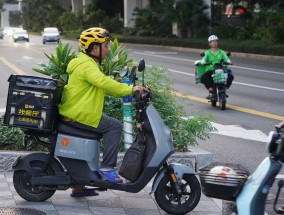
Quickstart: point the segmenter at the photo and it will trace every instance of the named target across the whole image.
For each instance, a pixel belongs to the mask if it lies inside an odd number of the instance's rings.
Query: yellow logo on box
[[[25,104],[24,107],[26,109],[34,109],[36,107],[33,105]]]

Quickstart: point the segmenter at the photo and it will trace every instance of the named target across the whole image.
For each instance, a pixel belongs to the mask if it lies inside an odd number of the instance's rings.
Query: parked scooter
[[[236,205],[232,214],[247,215],[263,215],[265,211],[265,204],[268,193],[277,175],[280,171],[284,162],[284,122],[283,122],[276,126],[276,132],[270,132],[267,143],[267,149],[270,156],[264,159],[254,172],[253,174],[249,175],[249,172],[242,166],[238,164],[218,163],[214,163],[200,170],[200,176],[203,193],[207,196],[230,201],[235,201]],[[212,172],[212,168],[217,166],[225,166],[233,169],[236,174],[217,174]],[[278,191],[275,198],[274,207],[275,212],[279,214],[284,214],[284,205],[278,209],[276,207],[280,192],[283,186],[283,180],[278,181]]]
[[[227,97],[226,92],[226,85],[228,77],[227,69],[226,66],[228,65],[222,58],[219,63],[217,63],[213,64],[214,67],[214,71],[212,75],[213,80],[215,84],[215,86],[214,93],[210,93],[209,96],[209,102],[211,103],[212,107],[216,107],[217,102],[219,102],[219,105],[221,110],[225,110],[226,108],[226,102]],[[196,69],[196,73],[195,73],[197,81],[198,79],[200,79],[203,74],[204,74],[205,70],[205,66],[209,65],[213,65],[209,62],[204,65],[201,65],[200,61],[196,61],[195,63]],[[203,57],[205,53],[200,53],[201,57]],[[227,53],[228,56],[230,56],[230,53]],[[199,83],[201,81],[199,80],[199,82],[198,81],[195,82]]]
[[[25,143],[32,141],[36,144],[45,146],[49,149],[49,153],[36,152],[23,157],[19,157],[13,165],[14,174],[13,181],[16,192],[23,198],[29,201],[44,201],[51,197],[57,190],[65,190],[76,185],[97,187],[99,189],[111,189],[124,191],[134,193],[141,191],[151,180],[155,176],[152,187],[152,191],[159,206],[168,213],[173,214],[184,214],[193,210],[199,202],[201,194],[201,187],[193,169],[187,166],[176,163],[170,163],[166,160],[175,152],[174,149],[171,131],[167,128],[154,106],[150,104],[151,98],[151,92],[146,92],[142,94],[136,92],[134,96],[136,104],[135,106],[136,110],[137,132],[143,135],[145,142],[145,153],[140,175],[137,180],[131,182],[117,183],[111,183],[101,178],[97,171],[99,167],[100,147],[100,141],[101,135],[96,133],[84,130],[74,127],[70,123],[63,121],[57,122],[56,131],[52,133],[44,133],[33,130],[26,130]],[[141,60],[138,66],[138,71],[143,72],[144,78],[145,61]],[[130,77],[133,83],[137,80],[136,71],[136,66],[131,72]],[[43,141],[43,137],[49,141]]]

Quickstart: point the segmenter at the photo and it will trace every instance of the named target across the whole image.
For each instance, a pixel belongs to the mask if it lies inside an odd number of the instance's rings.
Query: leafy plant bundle
[[[63,83],[64,84],[66,84],[68,80],[68,73],[66,72],[67,68],[68,65],[71,60],[76,57],[76,53],[73,51],[72,53],[72,46],[68,44],[68,43],[63,46],[62,42],[60,41],[56,49],[56,55],[44,53],[45,55],[49,60],[50,61],[46,64],[42,63],[38,65],[43,69],[39,69],[33,68],[34,71],[51,77]]]

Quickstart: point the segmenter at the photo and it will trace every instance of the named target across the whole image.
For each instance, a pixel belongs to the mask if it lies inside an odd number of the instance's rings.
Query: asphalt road
[[[139,46],[127,44],[127,48],[131,49],[130,56],[138,61],[140,58],[144,58],[147,65],[161,65],[169,69],[168,77],[173,81],[175,91],[187,95],[191,96],[190,103],[193,105],[186,108],[187,115],[191,115],[194,112],[199,112],[203,114],[210,114],[214,117],[213,122],[223,125],[237,125],[246,130],[256,130],[265,134],[274,129],[274,125],[284,120],[284,73],[283,69],[284,63],[275,63],[244,59],[239,59],[231,58],[234,64],[231,68],[234,72],[235,79],[233,85],[228,91],[229,97],[227,110],[222,111],[218,108],[212,108],[204,99],[208,94],[202,84],[195,84],[194,72],[195,70],[194,61],[200,59],[198,53],[179,52],[160,47],[146,46]],[[31,35],[30,43],[22,42],[15,43],[9,38],[0,41],[0,110],[5,108],[8,85],[7,80],[10,74],[22,71],[29,75],[40,75],[32,71],[32,68],[39,68],[38,63],[47,63],[47,59],[42,52],[50,53],[54,53],[57,43],[52,43],[42,44],[41,37]],[[225,136],[217,134],[210,134],[210,140],[206,141],[200,141],[199,146],[214,154],[214,161],[234,162],[242,164],[252,172],[267,155],[264,142],[249,140],[244,134],[237,137]],[[269,194],[269,202],[272,200],[275,193],[275,186]],[[77,41],[68,41],[76,50],[77,48]],[[267,205],[267,214],[274,214],[271,210],[271,205]],[[284,203],[283,193],[281,202]]]

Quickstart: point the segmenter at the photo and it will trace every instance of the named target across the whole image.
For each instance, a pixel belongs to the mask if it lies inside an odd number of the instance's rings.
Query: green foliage
[[[163,67],[154,67],[147,68],[145,72],[145,78],[146,86],[150,88],[153,95],[152,102],[158,111],[165,123],[171,130],[173,134],[174,143],[174,147],[179,151],[187,151],[188,145],[193,145],[197,144],[198,139],[204,140],[209,138],[207,131],[215,130],[210,123],[212,117],[208,115],[205,116],[197,113],[192,113],[194,117],[187,118],[183,109],[191,105],[185,100],[177,100],[175,96],[171,93],[174,91],[173,86],[170,80],[166,76],[168,70]]]
[[[105,96],[105,101],[104,105],[103,112],[105,115],[113,117],[117,119],[122,122],[123,122],[122,107],[122,103],[121,99],[112,97],[110,96]]]
[[[79,39],[81,31],[82,30],[71,30],[69,31],[64,31],[62,35],[63,36],[66,38],[75,39]]]
[[[174,12],[175,16],[175,20],[180,28],[180,34],[182,38],[187,38],[188,36],[188,31],[190,31],[190,39],[194,36],[196,28],[202,25],[203,24],[208,24],[208,18],[207,20],[204,11],[209,8],[208,7],[204,2],[205,1],[195,0],[181,0],[176,3]],[[202,23],[199,21],[204,20]]]
[[[227,25],[225,26],[219,26],[213,27],[213,28],[211,33],[216,35],[220,35],[223,38],[230,39],[228,38],[234,39],[236,38],[238,30],[239,29],[233,26]]]
[[[112,76],[117,79],[117,75],[118,75],[120,70],[125,66],[131,66],[133,63],[133,59],[128,59],[128,55],[130,50],[126,50],[124,46],[118,44],[118,42],[116,38],[114,41],[110,41],[109,48],[109,52],[106,58],[106,59],[103,60],[101,65],[99,65],[100,68],[103,73],[108,76]]]
[[[22,24],[22,20],[20,11],[10,11],[9,14],[9,20],[10,26],[18,27],[19,26]]]
[[[42,146],[37,145],[30,141],[27,145],[25,145],[23,144],[24,132],[20,128],[12,127],[8,127],[3,125],[3,118],[4,117],[0,116],[0,137],[1,135],[0,142],[0,149],[3,150],[31,150],[42,151],[46,151],[46,149]]]
[[[68,43],[64,45],[60,41],[56,49],[56,55],[44,53],[49,60],[47,64],[42,63],[38,65],[42,68],[41,69],[33,68],[34,71],[45,75],[50,76],[54,79],[58,80],[63,83],[64,86],[67,82],[68,78],[68,73],[66,72],[68,64],[72,59],[76,57],[75,52],[72,52],[72,47]],[[126,65],[131,66],[133,63],[133,59],[128,59],[128,54],[130,50],[126,50],[124,46],[118,44],[117,38],[113,41],[110,41],[109,49],[109,53],[106,59],[103,60],[101,65],[99,65],[102,72],[106,75],[116,77],[120,70]]]
[[[64,26],[64,31],[67,31],[80,29],[82,28],[80,19],[77,17],[79,16],[75,14],[77,13],[71,12],[64,12],[59,18],[59,20],[60,26]]]
[[[24,134],[21,129],[17,128],[13,128],[7,127],[3,125],[3,117],[0,117],[0,137],[1,135],[0,141],[0,145],[1,149],[7,149],[11,148],[14,149],[18,149],[22,147],[21,145]]]
[[[68,79],[68,75],[66,71],[68,64],[72,59],[76,57],[76,56],[75,52],[72,52],[72,48],[68,43],[64,45],[60,41],[56,49],[56,55],[44,53],[45,55],[49,60],[48,64],[44,64],[42,63],[38,65],[43,69],[39,69],[33,68],[34,71],[45,75],[50,76],[54,79],[58,80],[66,84]]]
[[[249,2],[247,11],[240,15],[234,15],[229,18],[225,17],[222,13],[224,9],[225,5],[219,4],[213,6],[212,23],[212,29],[211,34],[215,33],[223,38],[229,38],[239,40],[249,40],[262,41],[266,43],[275,44],[284,44],[284,2],[279,0],[269,1],[264,0],[258,2],[261,8],[260,12],[256,13],[253,12],[253,9],[255,2]],[[236,1],[234,7],[238,7]]]
[[[123,29],[124,29],[124,25],[123,20],[117,18],[113,18],[105,17],[101,25],[101,27],[105,28],[106,29],[110,32],[119,34],[122,33]]]
[[[60,41],[56,49],[56,55],[44,53],[45,55],[48,59],[49,60],[47,64],[42,63],[38,65],[42,68],[41,69],[33,68],[34,71],[51,77],[57,80],[58,85],[55,94],[55,99],[57,104],[59,104],[61,100],[61,97],[64,87],[68,80],[68,73],[66,72],[68,64],[72,59],[76,57],[76,55],[74,51],[72,53],[72,48],[68,43],[64,45]]]
[[[87,13],[90,12],[100,10],[104,11],[107,17],[113,18],[117,16],[119,14],[123,15],[123,0],[92,0],[90,4],[87,7]]]
[[[176,22],[179,28],[181,37],[186,39],[188,36],[188,32],[190,32],[190,37],[193,37],[196,33],[197,29],[201,26],[205,25],[207,26],[209,22],[207,17],[204,12],[208,8],[203,1],[197,0],[184,0],[176,1],[170,0],[166,1],[156,0],[151,0],[149,6],[149,7],[140,9],[139,7],[134,10],[135,20],[135,30],[137,36],[160,36],[167,37],[172,36],[172,26],[173,22]]]
[[[209,138],[208,131],[213,131],[214,129],[209,121],[213,118],[208,115],[202,115],[198,113],[191,113],[192,117],[186,117],[186,114],[183,109],[191,105],[185,100],[176,100],[175,96],[172,94],[173,90],[172,82],[166,77],[167,71],[164,67],[151,66],[153,67],[147,67],[145,73],[145,85],[150,88],[153,95],[153,99],[151,101],[158,111],[165,123],[171,130],[173,134],[174,146],[176,150],[181,151],[187,151],[188,145],[196,145],[198,142],[198,140],[205,140]],[[123,122],[122,109],[122,105],[121,101],[122,100],[107,96],[105,99],[104,112],[107,115],[115,118]],[[133,124],[135,124],[135,111],[133,111]]]
[[[160,36],[167,37],[172,35],[172,21],[170,16],[172,15],[171,9],[172,10],[173,10],[172,5],[167,1],[162,3],[159,1],[154,2],[155,1],[150,1],[150,7],[144,8],[135,8],[133,12],[133,14],[135,17],[135,26],[134,31],[137,36]]]
[[[42,0],[26,0],[22,11],[23,27],[28,30],[33,31],[42,31],[44,27],[51,26],[56,26],[60,23],[58,23],[58,18],[63,12],[64,11],[60,5],[60,2],[56,0],[48,0],[50,1]]]
[[[196,113],[192,113],[193,117],[186,118],[185,115],[184,108],[190,105],[187,101],[177,101],[172,93],[173,89],[171,81],[166,77],[167,70],[165,68],[153,66],[145,70],[146,86],[150,88],[152,92],[153,96],[152,102],[156,108],[163,119],[165,123],[171,130],[173,132],[174,146],[178,151],[187,151],[188,146],[197,144],[199,140],[204,140],[209,138],[208,131],[215,130],[210,123],[212,117],[208,115],[203,115]],[[121,101],[118,99],[107,97],[106,100],[104,111],[107,115],[115,117],[122,121],[122,116]]]

